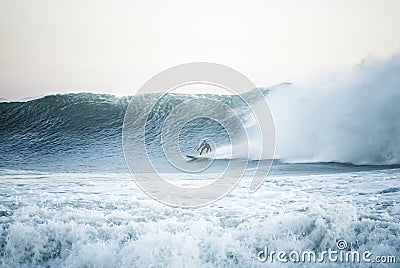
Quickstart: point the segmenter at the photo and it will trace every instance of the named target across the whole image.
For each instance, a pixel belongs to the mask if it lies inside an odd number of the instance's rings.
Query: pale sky
[[[176,65],[191,62],[202,61],[219,63],[232,67],[246,75],[259,86],[267,86],[285,81],[294,82],[307,80],[327,71],[346,70],[359,63],[366,57],[385,58],[400,52],[400,1],[375,0],[343,1],[254,1],[203,0],[199,1],[144,1],[25,0],[0,0],[0,97],[13,100],[30,96],[81,91],[126,95],[132,94],[148,79],[159,72]]]

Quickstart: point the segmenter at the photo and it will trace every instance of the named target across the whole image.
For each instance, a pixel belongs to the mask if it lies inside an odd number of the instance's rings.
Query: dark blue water
[[[5,169],[46,171],[53,172],[127,172],[122,145],[122,128],[125,112],[132,97],[120,97],[83,93],[77,94],[55,95],[24,102],[0,103],[0,168]],[[230,140],[228,135],[224,129],[218,122],[205,118],[197,118],[186,125],[180,130],[179,139],[179,146],[183,154],[197,154],[196,150],[202,138],[206,137],[216,141],[217,147],[229,144]],[[187,95],[174,95],[159,103],[150,116],[146,130],[146,139],[147,149],[153,162],[163,163],[164,159],[161,143],[161,132],[162,124],[169,112],[177,105],[191,97]],[[306,174],[354,171],[361,171],[374,169],[391,168],[396,166],[361,166],[342,163],[320,163],[290,164],[275,160],[271,170],[271,174]],[[215,96],[228,105],[240,111],[240,100],[230,96]],[[226,166],[228,160],[220,159],[215,161],[209,171],[213,172]],[[248,166],[250,170],[260,164],[264,163],[251,160]],[[174,172],[174,168],[165,168],[164,172]],[[141,96],[145,101],[147,96]]]
[[[109,95],[100,95],[84,93],[77,94],[53,95],[25,102],[0,103],[0,168],[46,171],[75,172],[126,172],[127,170],[123,155],[122,142],[122,129],[125,112],[131,97],[117,97]],[[168,96],[167,100],[157,103],[149,117],[146,127],[146,144],[148,153],[154,161],[162,160],[161,131],[163,122],[169,113],[175,106],[188,99],[189,96],[179,95],[181,96]],[[182,129],[180,137],[180,147],[184,153],[196,153],[197,146],[202,137],[208,137],[219,142],[215,145],[221,145],[230,141],[223,127],[215,121],[204,118],[197,118]],[[225,102],[230,105],[235,105],[232,98],[225,98]],[[140,96],[145,102],[148,96]]]

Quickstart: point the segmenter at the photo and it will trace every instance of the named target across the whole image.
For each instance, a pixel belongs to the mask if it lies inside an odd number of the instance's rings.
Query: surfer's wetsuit
[[[197,152],[200,148],[201,149],[200,154],[201,156],[203,152],[205,150],[207,151],[204,153],[208,153],[210,150],[211,152],[211,148],[209,144],[205,141],[203,141],[199,148],[198,147]]]

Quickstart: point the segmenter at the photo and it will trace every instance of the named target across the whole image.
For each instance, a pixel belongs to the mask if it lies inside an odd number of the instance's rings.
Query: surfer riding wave
[[[201,148],[200,154],[201,156],[204,150],[205,152],[206,153],[210,152],[212,151],[211,147],[207,142],[206,140],[203,140],[201,144],[197,150],[198,152]]]

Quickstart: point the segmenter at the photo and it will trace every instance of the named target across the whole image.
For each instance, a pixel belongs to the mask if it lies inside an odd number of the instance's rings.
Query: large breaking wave
[[[284,161],[295,162],[341,162],[359,164],[400,164],[400,57],[394,57],[386,61],[363,63],[356,68],[352,74],[307,85],[283,84],[262,90],[267,99],[273,114],[276,127],[277,157]],[[24,102],[0,102],[0,167],[21,169],[79,171],[85,170],[108,171],[126,170],[121,143],[121,134],[124,115],[127,107],[132,97],[120,97],[82,93],[76,94],[54,95]],[[193,150],[202,136],[207,136],[220,142],[222,151],[225,143],[229,140],[221,126],[199,119],[189,128],[183,129],[184,136],[189,137],[182,148],[187,151]],[[191,97],[190,95],[177,94],[168,96],[156,107],[150,121],[154,123],[148,134],[148,141],[159,140],[160,125],[174,106]],[[251,128],[251,117],[246,116],[239,96],[214,96],[234,109],[247,121],[246,127]],[[258,134],[250,138],[250,148],[256,148],[260,138]],[[162,152],[154,145],[149,152],[155,157]],[[134,96],[143,99],[158,97],[154,95]]]
[[[2,119],[0,123],[0,167],[11,169],[27,169],[47,171],[70,171],[123,172],[127,171],[123,156],[122,141],[122,128],[125,112],[130,101],[134,98],[137,105],[137,116],[141,116],[141,108],[155,98],[160,98],[158,94],[151,94],[132,97],[117,97],[109,95],[99,95],[86,93],[54,95],[25,102],[0,103],[0,114]],[[146,136],[146,143],[150,157],[157,161],[163,161],[163,149],[161,145],[161,133],[163,124],[169,114],[176,106],[185,101],[196,96],[185,94],[171,94],[159,99],[147,121]],[[181,147],[184,152],[195,154],[198,143],[202,138],[206,137],[213,140],[221,147],[229,142],[229,137],[223,127],[214,121],[206,118],[197,118],[182,129],[174,130],[181,131]],[[245,117],[246,115],[243,109],[243,102],[239,96],[225,96],[209,95],[204,97],[213,97],[235,109]]]

